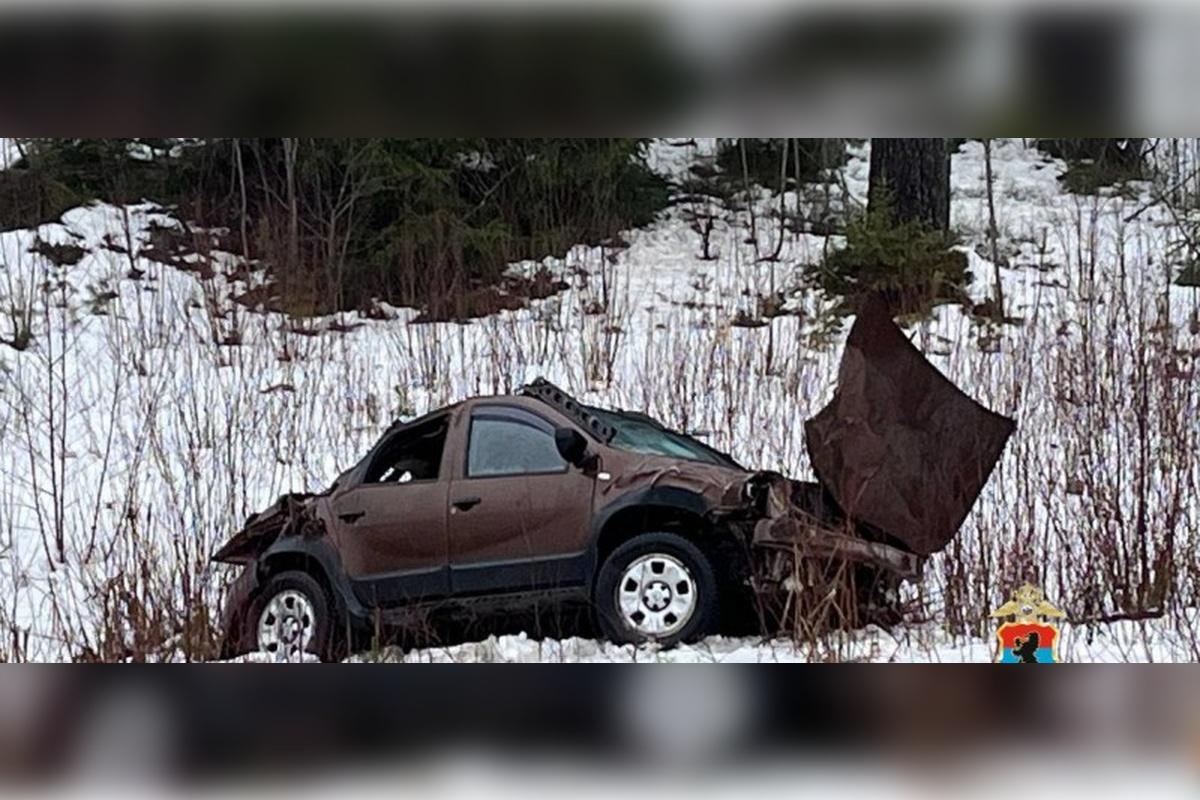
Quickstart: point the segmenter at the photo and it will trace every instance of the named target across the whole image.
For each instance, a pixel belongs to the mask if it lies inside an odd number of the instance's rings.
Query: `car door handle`
[[[347,523],[354,523],[354,522],[366,515],[364,511],[359,511],[355,512],[350,512],[339,514],[339,519]]]
[[[477,496],[458,498],[452,502],[453,507],[462,511],[467,511],[479,504],[482,499]]]

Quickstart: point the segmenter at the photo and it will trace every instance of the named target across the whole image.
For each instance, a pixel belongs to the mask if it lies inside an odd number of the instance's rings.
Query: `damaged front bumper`
[[[755,525],[752,540],[754,547],[786,552],[805,558],[831,560],[868,564],[887,570],[904,579],[917,579],[921,573],[921,561],[919,557],[883,543],[869,541],[822,527],[802,512],[777,518],[761,520]]]
[[[870,565],[887,571],[902,579],[915,579],[920,576],[924,559],[919,556],[885,542],[874,540],[870,533],[846,518],[819,485],[794,481],[776,473],[763,472],[754,474],[740,486],[730,488],[723,504],[723,513],[730,518],[741,517],[744,526],[749,525],[749,542],[753,547],[802,559],[829,562],[838,561]]]

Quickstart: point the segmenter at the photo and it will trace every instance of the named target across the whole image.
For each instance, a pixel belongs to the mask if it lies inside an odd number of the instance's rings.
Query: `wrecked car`
[[[227,656],[253,650],[289,660],[310,653],[327,658],[344,652],[357,633],[401,623],[414,608],[485,601],[517,604],[578,601],[588,604],[603,634],[617,642],[657,641],[667,646],[709,634],[731,608],[769,607],[762,598],[788,591],[796,560],[862,565],[898,580],[917,578],[924,558],[946,546],[971,510],[1014,427],[1013,421],[979,406],[930,365],[878,303],[863,306],[849,334],[833,400],[806,424],[806,442],[817,483],[795,481],[773,472],[753,471],[694,437],[673,431],[645,414],[586,406],[549,382],[538,380],[510,396],[476,397],[391,427],[362,459],[322,494],[288,494],[256,516],[214,555],[214,560],[244,567],[227,598],[224,620]]]

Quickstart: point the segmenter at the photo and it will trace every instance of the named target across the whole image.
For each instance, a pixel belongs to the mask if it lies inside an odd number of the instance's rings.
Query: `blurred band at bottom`
[[[657,665],[643,668],[521,666],[351,667],[114,669],[11,666],[0,672],[0,786],[116,785],[147,781],[189,786],[245,780],[307,781],[324,776],[380,774],[401,778],[467,752],[487,755],[508,766],[573,765],[582,770],[601,767],[609,777],[651,769],[692,777],[796,767],[809,779],[832,769],[831,776],[894,769],[911,780],[937,782],[968,764],[975,775],[1027,773],[1041,763],[1062,778],[1068,765],[1095,780],[1099,770],[1130,764],[1157,780],[1176,776],[1194,788],[1200,785],[1200,710],[1196,671],[1190,667],[1059,667],[1049,671],[947,667],[711,667]]]

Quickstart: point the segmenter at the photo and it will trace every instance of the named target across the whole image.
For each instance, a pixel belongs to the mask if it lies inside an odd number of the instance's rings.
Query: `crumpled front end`
[[[817,483],[799,483],[773,473],[758,473],[747,480],[740,497],[727,496],[726,503],[752,506],[758,517],[751,536],[753,545],[803,557],[872,565],[902,578],[917,578],[924,558],[944,548],[953,539],[980,494],[1015,427],[1015,422],[976,403],[929,363],[892,320],[885,305],[876,298],[864,303],[848,336],[834,399],[805,425],[806,441]]]
[[[920,557],[883,541],[846,518],[834,501],[820,485],[792,480],[772,471],[753,474],[740,485],[731,487],[723,501],[721,513],[729,520],[740,519],[749,523],[750,544],[756,548],[774,551],[806,559],[860,563],[882,568],[901,578],[916,578],[920,575],[922,561]]]
[[[736,532],[744,543],[761,555],[765,551],[822,563],[847,562],[877,567],[899,578],[916,578],[920,573],[923,558],[888,541],[885,534],[847,518],[831,495],[819,484],[792,480],[776,472],[764,471],[748,474],[742,471],[689,462],[667,462],[659,458],[648,458],[633,466],[601,491],[618,491],[630,485],[647,488],[676,487],[703,496],[709,505],[708,519],[716,527]]]

